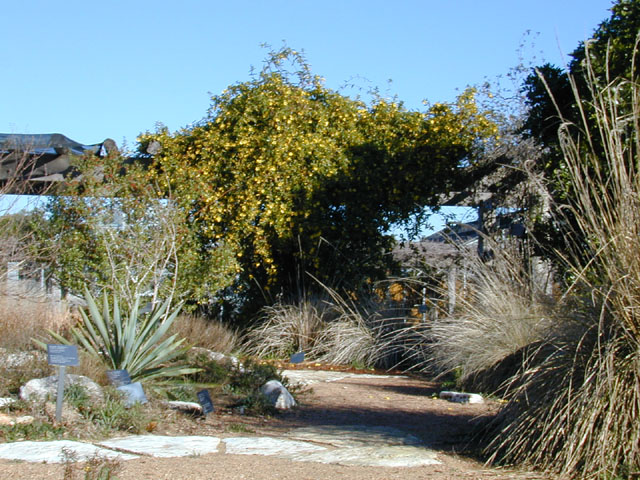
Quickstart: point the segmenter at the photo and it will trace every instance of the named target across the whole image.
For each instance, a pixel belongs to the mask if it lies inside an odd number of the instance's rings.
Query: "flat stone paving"
[[[121,438],[117,438],[99,443],[99,446],[115,450],[156,457],[177,457],[193,455],[200,455],[218,452],[218,447],[220,443],[220,439],[216,437],[206,436],[163,436],[138,435]]]
[[[143,457],[172,457],[211,454],[267,455],[298,461],[364,466],[408,467],[439,464],[435,452],[422,445],[420,439],[406,432],[391,427],[360,425],[306,427],[294,429],[286,434],[286,438],[272,437],[236,437],[222,438],[207,436],[175,436],[142,435],[111,439],[97,444],[70,441],[36,442],[28,441],[0,444],[0,458],[32,462],[62,463],[71,452],[79,462],[95,456],[128,460]],[[292,382],[306,385],[324,381],[334,381],[350,377],[363,377],[359,374],[336,372],[295,370],[283,372]]]
[[[121,460],[129,460],[139,458],[138,456],[130,454],[118,452],[87,443],[66,440],[41,442],[28,441],[0,444],[0,458],[12,460],[40,463],[44,462],[49,463],[63,463],[66,458],[71,459],[71,455],[78,461],[84,461],[96,456],[107,458],[118,458]]]

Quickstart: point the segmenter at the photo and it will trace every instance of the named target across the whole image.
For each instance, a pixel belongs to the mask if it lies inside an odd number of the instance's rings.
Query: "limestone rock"
[[[55,399],[57,395],[58,379],[58,375],[31,380],[21,387],[19,396],[23,400],[28,400],[43,401],[48,398]],[[83,386],[92,401],[103,401],[103,392],[100,386],[87,377],[77,375],[69,374],[65,376],[65,388],[71,385],[77,384]]]
[[[463,403],[480,404],[485,402],[482,396],[478,394],[463,393],[451,391],[441,391],[439,397],[439,398],[448,400],[449,401],[457,403]]]
[[[11,397],[0,397],[0,407],[7,406],[12,404],[16,402],[16,399]]]
[[[198,403],[194,402],[178,401],[168,401],[164,403],[167,407],[171,409],[180,411],[189,414],[202,414],[203,412],[202,406]]]
[[[296,404],[295,400],[282,383],[276,380],[270,380],[260,388],[261,393],[265,395],[274,407],[282,410],[291,408],[297,405]]]
[[[12,425],[13,419],[10,415],[4,413],[0,413],[0,425]]]
[[[31,423],[35,420],[34,417],[28,415],[15,417],[4,413],[0,413],[0,425],[6,426],[10,426],[18,424],[27,424]]]
[[[61,414],[61,423],[68,424],[79,423],[83,418],[81,414],[77,410],[71,406],[65,403],[63,406]],[[46,402],[44,406],[44,412],[50,422],[56,421],[56,409],[57,405],[53,402]]]
[[[46,357],[44,353],[40,351],[20,352],[9,353],[9,351],[3,348],[0,348],[0,358],[4,367],[7,368],[14,368],[21,367],[35,361],[44,361]]]

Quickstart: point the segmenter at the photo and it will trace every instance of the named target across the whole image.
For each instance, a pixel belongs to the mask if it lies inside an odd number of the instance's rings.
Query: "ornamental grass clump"
[[[546,339],[554,322],[552,318],[555,314],[552,300],[545,292],[544,285],[538,282],[530,273],[530,266],[517,246],[504,244],[494,246],[495,256],[489,263],[476,256],[468,256],[467,269],[471,272],[467,277],[467,284],[462,295],[458,295],[456,309],[448,316],[434,320],[421,334],[430,338],[425,353],[424,365],[441,373],[456,372],[461,382],[492,368],[505,359],[529,345],[537,343]]]
[[[177,376],[194,373],[195,369],[174,362],[186,352],[186,348],[182,347],[184,340],[177,338],[177,334],[168,335],[169,330],[180,311],[181,305],[169,311],[170,299],[158,305],[149,313],[141,312],[138,296],[129,312],[120,311],[120,302],[115,294],[110,304],[106,291],[103,295],[102,309],[100,309],[90,292],[85,288],[85,297],[88,313],[81,309],[82,322],[70,330],[73,341],[82,347],[92,356],[101,360],[108,369],[127,369],[132,380],[136,381]],[[62,343],[71,344],[70,340],[50,331],[51,336]]]
[[[319,337],[324,325],[324,317],[326,313],[326,306],[321,302],[317,302],[310,299],[304,299],[294,304],[280,303],[263,308],[261,316],[256,327],[248,331],[244,339],[244,349],[247,354],[262,357],[284,358],[296,352],[302,351],[308,353],[316,350]]]
[[[561,478],[637,478],[640,471],[640,309],[640,84],[624,78],[600,80],[589,63],[590,56],[586,55],[586,81],[590,98],[582,100],[574,81],[573,86],[583,123],[580,127],[565,121],[559,133],[569,181],[568,205],[564,206],[572,221],[564,218],[560,225],[575,225],[564,237],[575,239],[572,251],[563,257],[571,281],[562,299],[569,314],[554,328],[554,335],[537,354],[537,361],[524,366],[513,380],[513,392],[508,403],[494,423],[487,452],[491,461],[507,463],[525,463],[560,474]]]
[[[328,295],[321,298],[306,298],[292,304],[278,304],[264,308],[259,323],[244,336],[244,350],[247,354],[262,357],[288,358],[293,352],[305,351],[305,358],[332,364],[389,367],[396,363],[397,346],[387,334],[389,328],[397,323],[398,318],[391,318],[378,302],[376,303],[371,295],[364,295],[358,301],[342,296],[327,286],[320,284]]]

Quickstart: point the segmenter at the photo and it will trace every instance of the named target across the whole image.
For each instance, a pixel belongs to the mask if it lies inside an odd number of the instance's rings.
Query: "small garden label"
[[[204,414],[212,413],[214,410],[213,404],[209,393],[206,389],[197,392],[198,401],[202,407]]]
[[[291,354],[290,360],[289,362],[293,364],[300,363],[304,362],[305,354],[304,352],[299,352],[292,355]]]
[[[115,387],[118,391],[123,393],[124,397],[124,402],[126,407],[130,407],[137,403],[144,404],[148,401],[145,394],[141,382],[136,382],[123,385]]]
[[[75,366],[79,365],[78,352],[77,346],[73,345],[69,345],[47,344],[48,363],[51,365],[60,366]]]

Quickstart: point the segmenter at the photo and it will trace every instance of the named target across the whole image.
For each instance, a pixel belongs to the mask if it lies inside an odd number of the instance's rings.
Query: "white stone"
[[[439,398],[448,400],[449,401],[457,403],[461,403],[480,404],[484,403],[484,399],[481,395],[477,394],[464,393],[452,391],[443,391],[439,393]]]
[[[27,400],[43,401],[48,398],[53,399],[57,398],[58,379],[58,375],[30,380],[20,388],[20,399]],[[87,377],[70,374],[65,374],[65,388],[73,384],[78,384],[85,388],[86,392],[93,401],[103,401],[103,392],[100,386]]]
[[[0,397],[0,407],[10,405],[16,402],[16,399],[15,399],[11,397]]]
[[[202,436],[169,436],[147,435],[140,435],[114,439],[99,443],[104,447],[122,450],[139,454],[150,455],[154,457],[161,457],[165,458],[207,454],[217,452],[220,441],[218,437]]]
[[[195,402],[177,401],[168,401],[162,403],[171,409],[181,411],[187,413],[191,413],[202,414],[203,410],[201,405]]]
[[[442,463],[438,461],[434,451],[414,446],[371,446],[367,447],[358,447],[342,449],[291,455],[285,458],[297,461],[310,461],[328,464],[337,464],[349,466],[394,467],[417,467],[427,465],[437,465]]]
[[[378,445],[385,446],[420,445],[423,443],[421,439],[404,431],[392,427],[382,426],[356,425],[323,425],[297,428],[288,433],[287,436],[298,440],[307,441],[312,441],[330,445],[335,447],[346,448]]]
[[[233,437],[224,439],[227,454],[252,455],[276,455],[280,456],[323,451],[327,448],[305,442],[267,437]]]
[[[10,353],[7,349],[0,347],[0,361],[5,368],[13,368],[20,367],[33,361],[42,361],[46,359],[45,353],[38,350],[24,352],[18,352]]]
[[[125,385],[121,385],[115,388],[122,394],[124,403],[126,407],[130,407],[138,403],[143,404],[147,403],[147,399],[142,386],[141,382],[135,382]]]
[[[319,370],[307,370],[302,369],[298,370],[285,370],[282,372],[282,376],[286,377],[291,384],[306,386],[321,382],[330,382],[339,381],[348,378],[357,378],[361,379],[374,378],[401,378],[401,376],[391,375],[355,374],[357,373],[335,371]]]
[[[42,463],[60,463],[64,462],[63,449],[74,454],[77,461],[84,461],[95,456],[107,458],[117,458],[121,460],[128,460],[138,458],[137,456],[116,452],[85,443],[63,440],[46,442],[25,441],[10,443],[0,444],[0,458],[14,460]]]
[[[260,388],[261,393],[267,397],[270,402],[275,408],[283,410],[297,406],[294,398],[282,384],[282,383],[276,380],[270,380]]]

